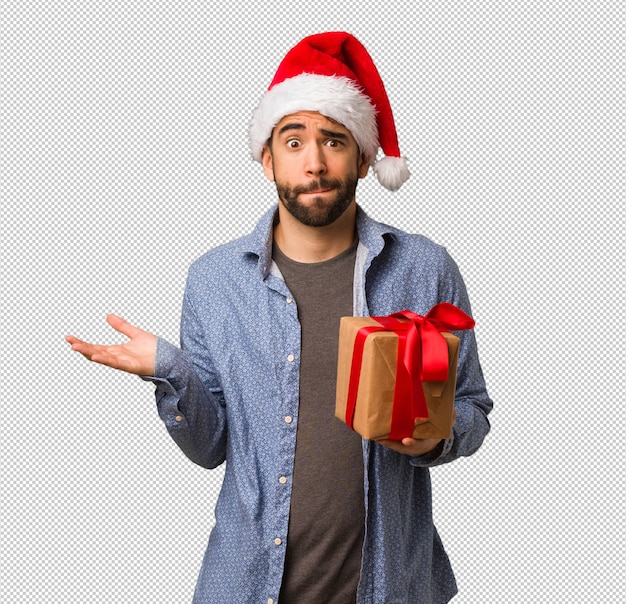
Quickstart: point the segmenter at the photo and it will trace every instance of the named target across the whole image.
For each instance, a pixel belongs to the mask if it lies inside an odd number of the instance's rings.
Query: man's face
[[[264,148],[262,160],[264,171],[268,178],[275,181],[280,202],[299,221],[308,226],[320,227],[329,225],[339,218],[354,201],[357,181],[366,175],[369,167],[367,159],[360,154],[357,144],[350,132],[343,126],[315,112],[299,112],[285,117],[276,125],[272,134],[271,145]]]

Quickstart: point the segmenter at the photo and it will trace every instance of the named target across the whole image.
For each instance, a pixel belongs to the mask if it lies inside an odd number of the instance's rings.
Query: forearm
[[[454,332],[461,340],[457,372],[455,400],[456,418],[451,437],[443,441],[432,451],[422,456],[417,456],[412,459],[412,463],[417,466],[432,466],[450,462],[460,457],[472,455],[481,445],[490,429],[488,415],[493,407],[493,403],[487,391],[479,359],[474,330],[465,330]],[[456,265],[450,256],[446,254],[446,265],[443,271],[445,277],[441,289],[441,297],[443,301],[449,301],[463,310],[471,316],[471,308],[464,283]]]
[[[413,461],[414,465],[427,466],[432,466],[450,462],[460,457],[471,455],[476,452],[483,442],[490,429],[488,417],[493,405],[486,388],[477,354],[475,338],[473,333],[467,332],[462,335],[462,344],[459,362],[455,404],[456,417],[451,437],[445,440],[431,452],[423,456],[416,457]]]
[[[471,401],[461,401],[456,404],[457,412],[456,421],[450,438],[442,441],[433,451],[422,456],[415,456],[412,460],[412,464],[416,466],[426,466],[431,467],[454,461],[460,457],[469,456],[476,452],[482,444],[490,429],[490,423],[485,413]]]
[[[155,393],[158,412],[170,435],[186,456],[195,463],[209,469],[217,466],[225,460],[226,429],[225,408],[200,378],[189,356],[178,348],[159,337],[157,344],[157,352],[155,366],[155,376],[143,378],[155,383],[156,389]]]

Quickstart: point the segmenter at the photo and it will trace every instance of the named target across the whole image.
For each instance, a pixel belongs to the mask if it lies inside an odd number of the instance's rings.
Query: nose
[[[323,148],[317,145],[310,145],[307,150],[305,168],[307,174],[314,177],[319,177],[327,172],[327,168]]]

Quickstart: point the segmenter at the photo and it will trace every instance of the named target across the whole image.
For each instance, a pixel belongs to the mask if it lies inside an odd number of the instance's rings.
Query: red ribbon
[[[392,440],[400,440],[405,437],[412,437],[416,419],[426,420],[429,416],[421,382],[447,381],[449,364],[447,342],[440,332],[444,331],[473,329],[475,321],[459,308],[447,302],[436,304],[424,317],[407,310],[384,317],[371,317],[380,325],[361,328],[355,336],[346,410],[346,423],[352,430],[356,405],[365,341],[370,334],[379,331],[394,331],[398,336],[398,348],[396,370],[396,380],[390,429],[388,438]]]

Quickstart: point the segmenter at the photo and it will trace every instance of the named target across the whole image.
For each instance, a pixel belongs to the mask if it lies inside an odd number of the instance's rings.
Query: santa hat
[[[260,162],[263,148],[269,139],[276,124],[285,116],[300,111],[315,111],[341,124],[350,131],[360,148],[372,161],[375,173],[380,183],[389,190],[397,190],[409,177],[406,159],[400,156],[398,141],[391,107],[381,78],[368,52],[356,38],[345,32],[329,32],[306,37],[289,51],[281,63],[269,87],[254,112],[250,128],[250,145],[253,158]],[[386,156],[375,162],[379,145]]]

